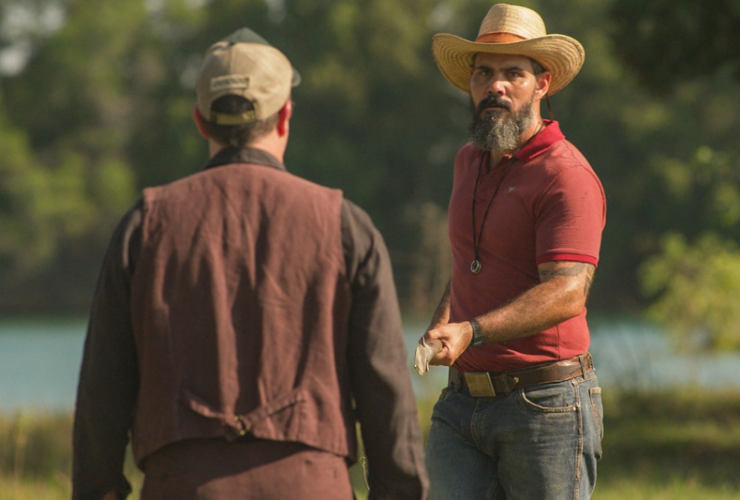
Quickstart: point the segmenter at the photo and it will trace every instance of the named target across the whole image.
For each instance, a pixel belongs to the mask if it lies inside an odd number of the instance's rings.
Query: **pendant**
[[[481,270],[482,266],[479,260],[475,259],[471,264],[470,267],[470,271],[474,274],[478,274]]]

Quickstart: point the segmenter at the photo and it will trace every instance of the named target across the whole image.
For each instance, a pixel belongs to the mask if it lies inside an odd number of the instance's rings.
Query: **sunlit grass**
[[[642,478],[628,477],[614,482],[606,481],[598,483],[592,500],[726,500],[740,500],[740,490],[730,485],[711,485],[701,484],[694,479],[682,477],[666,478]]]
[[[19,480],[17,478],[0,475],[0,500],[69,500],[71,492],[71,486],[68,476],[62,476],[58,478],[23,478]]]
[[[605,391],[605,423],[604,456],[599,466],[599,476],[593,500],[687,500],[691,499],[740,500],[740,395],[737,391],[713,392],[694,389],[679,392],[655,393],[616,394]],[[71,498],[71,415],[41,413],[0,414],[0,500],[54,500]],[[124,469],[135,491],[128,499],[138,500],[143,476],[134,466],[129,455]],[[367,494],[362,464],[352,467],[351,474],[358,500],[366,500]],[[427,433],[433,401],[419,401],[419,414],[424,437]]]

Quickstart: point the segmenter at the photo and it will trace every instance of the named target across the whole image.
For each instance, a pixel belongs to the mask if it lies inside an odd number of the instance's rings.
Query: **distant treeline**
[[[469,97],[451,87],[438,72],[429,50],[432,34],[445,31],[473,39],[491,1],[471,0],[302,0],[227,2],[80,0],[5,0],[0,7],[0,312],[87,311],[104,248],[118,219],[146,186],[164,183],[198,170],[207,158],[206,146],[191,123],[195,76],[206,47],[241,26],[250,26],[283,50],[303,75],[303,84],[294,91],[295,110],[286,162],[291,172],[342,190],[371,215],[388,242],[405,311],[424,316],[430,314],[448,278],[449,252],[446,236],[446,211],[455,152],[467,139]],[[639,311],[652,304],[656,317],[702,328],[713,335],[735,319],[715,310],[740,288],[740,155],[738,151],[740,96],[735,70],[740,59],[726,48],[740,45],[718,31],[723,28],[701,0],[651,1],[532,0],[519,2],[541,12],[550,32],[569,34],[586,46],[586,65],[571,85],[552,98],[552,110],[567,137],[583,151],[603,181],[609,205],[600,263],[589,307],[604,311]],[[717,6],[730,34],[740,21],[738,0],[722,0]],[[694,33],[707,33],[702,51],[683,51],[677,39],[691,41]],[[708,303],[690,309],[686,303],[712,292]],[[684,61],[675,51],[713,64]],[[709,45],[716,35],[729,43]]]

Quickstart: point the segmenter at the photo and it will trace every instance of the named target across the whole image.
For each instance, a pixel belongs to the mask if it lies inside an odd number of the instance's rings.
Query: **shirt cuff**
[[[572,253],[548,253],[537,257],[536,261],[537,265],[549,262],[558,261],[566,261],[579,262],[591,264],[597,267],[598,265],[598,259],[595,257],[587,255]]]

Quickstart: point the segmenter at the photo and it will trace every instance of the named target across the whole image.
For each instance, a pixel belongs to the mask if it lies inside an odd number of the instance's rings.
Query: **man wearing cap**
[[[73,499],[124,499],[132,489],[123,474],[124,452],[130,437],[135,463],[145,473],[141,499],[351,499],[354,495],[347,468],[358,458],[356,420],[360,422],[368,463],[370,498],[423,499],[429,495],[419,428],[391,268],[384,242],[366,214],[335,191],[288,174],[283,163],[292,111],[291,90],[301,80],[286,57],[246,27],[208,49],[199,77],[194,118],[200,132],[208,141],[210,157],[203,170],[170,184],[144,190],[143,197],[119,223],[106,254],[92,307],[79,383],[74,428]]]
[[[449,207],[449,230],[453,259],[450,283],[421,342],[442,346],[430,363],[450,366],[450,382],[435,405],[426,451],[426,463],[432,485],[433,499],[499,499],[544,500],[589,498],[594,488],[597,462],[601,455],[602,411],[599,387],[590,354],[585,304],[597,264],[606,209],[603,187],[586,159],[563,135],[557,122],[540,118],[540,103],[567,85],[580,70],[585,56],[581,44],[570,37],[546,33],[544,22],[537,13],[524,7],[496,4],[486,14],[475,42],[449,34],[434,35],[432,46],[435,59],[446,80],[470,95],[473,114],[469,142],[458,151],[454,166],[454,181]]]

